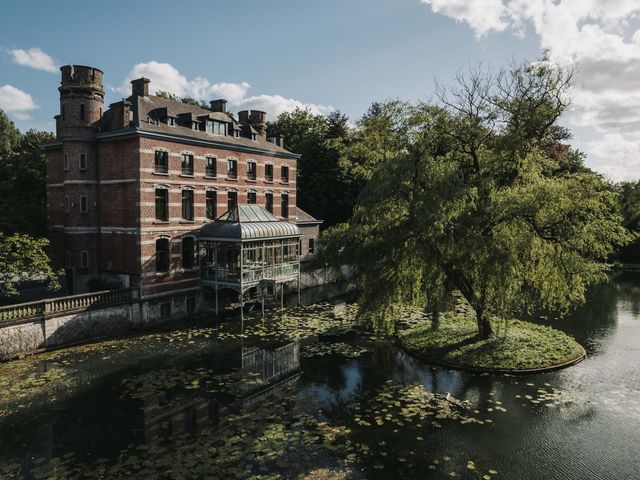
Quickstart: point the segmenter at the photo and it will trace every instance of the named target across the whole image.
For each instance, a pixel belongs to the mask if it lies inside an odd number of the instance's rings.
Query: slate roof
[[[200,228],[199,237],[204,240],[208,239],[235,242],[264,239],[275,239],[295,237],[300,237],[301,233],[296,225],[283,220],[278,219],[265,209],[256,205],[239,205],[227,212],[214,221],[207,224]]]
[[[239,138],[230,135],[222,136],[192,129],[187,126],[171,126],[161,122],[157,125],[150,124],[147,120],[149,116],[153,117],[166,110],[174,116],[181,117],[189,117],[194,120],[201,116],[207,116],[213,120],[231,123],[234,130],[245,130],[230,113],[215,112],[197,105],[186,104],[181,102],[152,95],[145,96],[133,95],[126,99],[132,103],[133,119],[132,125],[143,131],[156,132],[171,135],[177,135],[191,137],[195,139],[212,141],[253,149],[260,149],[275,153],[286,154],[297,157],[297,155],[274,143],[268,141],[265,137],[257,135],[256,140],[240,136]],[[250,126],[248,132],[255,133],[254,129]]]
[[[296,207],[297,224],[318,224],[323,223],[323,220],[319,220],[315,218],[300,208]]]

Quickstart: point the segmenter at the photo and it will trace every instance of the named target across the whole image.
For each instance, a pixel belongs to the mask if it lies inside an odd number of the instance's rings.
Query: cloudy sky
[[[574,67],[577,73],[572,106],[561,121],[574,131],[574,144],[588,154],[587,164],[614,180],[640,179],[640,0],[325,0],[321,2],[302,2],[293,0],[243,1],[191,0],[188,4],[172,1],[49,2],[6,0],[0,18],[0,107],[22,128],[52,129],[57,107],[58,66],[71,63],[96,66],[105,72],[106,104],[129,95],[129,80],[143,75],[152,79],[151,87],[201,99],[228,98],[232,109],[260,108],[272,115],[304,105],[321,114],[338,108],[356,120],[372,102],[396,97],[412,101],[432,99],[435,79],[445,84],[459,71],[479,62],[499,68],[513,60],[536,60],[545,49],[556,62]]]

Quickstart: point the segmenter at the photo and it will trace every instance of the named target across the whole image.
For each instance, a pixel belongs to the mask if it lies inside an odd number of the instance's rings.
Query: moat
[[[330,296],[324,287],[305,292],[307,307],[270,311],[264,323],[254,314],[241,334],[236,321],[217,325],[211,318],[172,325],[154,332],[44,354],[0,365],[0,478],[363,478],[602,479],[640,479],[640,326],[640,274],[619,274],[591,291],[587,303],[562,320],[539,320],[568,332],[587,348],[588,359],[568,369],[534,376],[471,374],[430,366],[407,355],[392,341],[354,332],[351,320],[354,308],[347,296]]]

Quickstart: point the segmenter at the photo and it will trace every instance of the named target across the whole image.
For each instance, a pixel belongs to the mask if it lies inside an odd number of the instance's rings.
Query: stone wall
[[[187,289],[169,294],[140,300],[136,289],[117,290],[50,299],[5,307],[0,307],[0,360],[5,360],[46,349],[51,349],[121,335],[133,330],[168,321],[180,319],[190,315],[207,312],[212,308],[212,302],[207,302],[200,289]],[[332,278],[322,271],[301,274],[301,290],[331,282]],[[286,291],[293,292],[297,290],[297,282],[290,282],[286,287]]]

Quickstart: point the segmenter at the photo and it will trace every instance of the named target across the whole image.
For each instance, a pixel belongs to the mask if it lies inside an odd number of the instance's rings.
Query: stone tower
[[[60,113],[57,120],[57,135],[59,139],[93,137],[99,126],[104,100],[104,93],[102,81],[103,72],[97,68],[77,65],[67,65],[60,68],[62,74],[60,91]]]
[[[85,282],[98,271],[99,234],[100,230],[99,151],[95,136],[100,130],[104,99],[103,72],[95,67],[76,65],[61,66],[60,113],[56,117],[56,135],[61,147],[57,155],[52,153],[48,158],[47,165],[48,183],[57,186],[49,189],[49,223],[57,226],[55,234],[52,233],[52,242],[60,244],[65,253],[64,265],[67,269],[68,279],[73,289],[85,289]],[[56,217],[53,211],[64,212]]]

